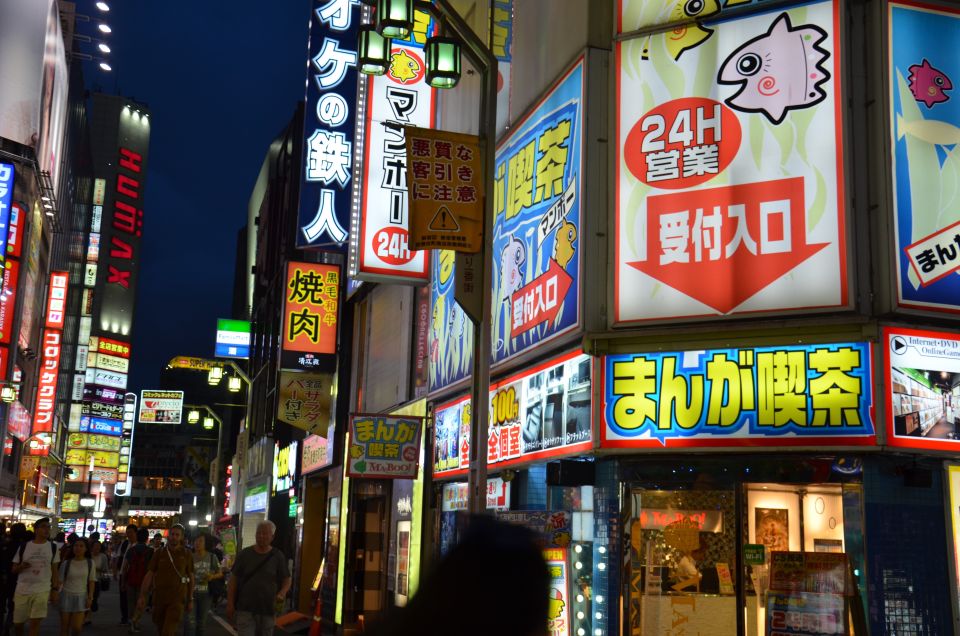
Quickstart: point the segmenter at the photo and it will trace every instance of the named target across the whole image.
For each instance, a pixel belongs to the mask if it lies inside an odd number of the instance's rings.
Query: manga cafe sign
[[[818,2],[791,9],[717,21],[709,30],[693,25],[678,40],[675,31],[625,40],[616,44],[618,110],[615,323],[690,317],[724,316],[759,311],[787,311],[848,305],[842,160],[843,156],[837,2]],[[637,13],[636,1],[621,0],[621,12]]]

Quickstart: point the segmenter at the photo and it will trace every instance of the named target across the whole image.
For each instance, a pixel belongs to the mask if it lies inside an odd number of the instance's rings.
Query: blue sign
[[[431,261],[431,313],[428,335],[429,360],[428,391],[433,392],[457,383],[469,377],[472,367],[474,343],[473,324],[454,298],[455,276],[455,252],[447,250],[436,250]]]
[[[579,279],[582,259],[580,254],[582,150],[584,64],[582,59],[567,72],[527,118],[518,124],[497,150],[495,173],[495,215],[493,239],[492,363],[500,362],[579,326]]]
[[[85,433],[100,434],[118,437],[122,435],[122,421],[112,419],[81,416],[80,428],[80,432]]]
[[[360,22],[359,0],[314,0],[310,26],[308,74],[305,100],[304,129],[304,157],[296,244],[297,248],[314,248],[344,252],[349,247],[356,102],[358,77],[357,33]]]
[[[900,306],[955,312],[960,310],[960,197],[957,187],[957,175],[960,171],[960,153],[956,150],[960,139],[960,96],[954,95],[960,76],[960,13],[957,9],[911,6],[890,2],[890,114],[892,131],[897,277]]]
[[[0,260],[6,252],[6,248],[11,211],[12,200],[15,183],[15,168],[13,164],[4,163],[0,163]]]
[[[874,443],[871,348],[869,343],[818,344],[697,351],[610,355],[605,357],[603,444],[612,447],[649,446],[693,446],[789,444],[784,438],[801,438],[812,444],[816,438],[828,438],[835,443],[866,444]]]

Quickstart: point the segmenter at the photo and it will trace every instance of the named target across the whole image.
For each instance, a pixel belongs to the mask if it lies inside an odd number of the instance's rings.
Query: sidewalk
[[[127,627],[120,625],[120,608],[118,586],[114,580],[109,591],[101,593],[99,601],[99,611],[92,615],[92,624],[85,626],[83,632],[83,636],[127,636],[128,632]],[[206,636],[236,636],[236,632],[227,625],[226,621],[214,616],[209,616],[206,626]],[[40,636],[59,636],[60,622],[59,612],[55,606],[51,606],[48,616],[41,625]],[[145,614],[140,623],[141,630],[137,636],[157,636],[158,632],[149,615]]]

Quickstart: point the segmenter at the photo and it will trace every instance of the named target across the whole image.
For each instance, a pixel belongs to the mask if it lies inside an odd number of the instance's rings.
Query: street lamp
[[[86,508],[92,508],[96,503],[96,499],[89,495],[82,496],[79,500],[79,505]]]
[[[390,64],[390,54],[392,39],[384,37],[376,31],[374,26],[370,25],[360,26],[358,37],[358,48],[359,68],[362,73],[370,75],[384,75],[388,69]]]
[[[12,385],[3,385],[0,389],[0,401],[9,404],[15,401],[16,397],[16,388]]]
[[[214,427],[214,420],[211,416],[207,416],[203,418],[203,428],[206,430],[212,430]]]
[[[198,423],[200,418],[200,411],[196,409],[192,409],[188,411],[187,419],[188,423],[193,424]]]
[[[223,376],[223,367],[218,366],[214,366],[209,369],[208,375],[208,384],[212,386],[218,385]]]
[[[378,0],[376,15],[377,23],[377,31],[385,38],[407,39],[414,27],[414,0]]]
[[[233,375],[228,378],[228,390],[235,393],[240,391],[242,387],[242,380],[239,376]]]
[[[425,47],[426,80],[431,87],[444,89],[456,87],[461,75],[461,60],[460,44],[456,39],[444,37],[432,37],[427,40]]]

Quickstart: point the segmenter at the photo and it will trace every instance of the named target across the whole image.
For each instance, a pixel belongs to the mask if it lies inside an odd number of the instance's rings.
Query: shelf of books
[[[892,372],[894,416],[904,415],[906,419],[906,433],[910,434],[919,429],[919,435],[925,435],[944,414],[943,407],[943,396],[940,391],[929,387],[899,368],[893,367]]]

